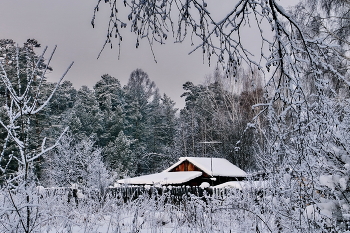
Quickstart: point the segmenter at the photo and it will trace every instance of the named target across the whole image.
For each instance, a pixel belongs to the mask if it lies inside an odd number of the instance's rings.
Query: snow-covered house
[[[181,157],[178,162],[174,164],[167,169],[160,173],[147,175],[126,179],[118,180],[117,183],[122,184],[145,185],[154,185],[158,184],[163,185],[181,185],[198,186],[205,182],[206,182],[212,185],[216,185],[230,181],[239,181],[244,179],[248,174],[225,159],[221,158],[193,157]]]

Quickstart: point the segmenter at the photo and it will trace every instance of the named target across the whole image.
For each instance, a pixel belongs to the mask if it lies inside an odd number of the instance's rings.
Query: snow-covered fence
[[[185,199],[191,198],[191,196],[198,197],[205,201],[208,198],[224,199],[228,196],[234,195],[241,191],[237,189],[227,188],[199,187],[200,186],[164,186],[160,187],[152,186],[120,186],[122,187],[109,188],[107,192],[110,196],[117,198],[122,198],[125,202],[127,201],[134,200],[140,196],[159,197],[163,195],[168,203],[177,203]]]
[[[105,195],[111,198],[122,199],[124,202],[133,201],[140,197],[147,197],[156,199],[164,198],[166,202],[172,204],[187,200],[193,197],[201,198],[205,202],[207,198],[224,199],[233,195],[237,195],[240,190],[232,188],[216,188],[210,187],[188,186],[163,186],[159,187],[155,186],[122,186],[120,187],[108,188]],[[45,188],[41,186],[37,186],[38,195],[42,198],[55,196],[56,198],[60,197],[62,200],[66,200],[67,202],[74,201],[75,198],[82,199],[82,197],[88,197],[94,199],[100,199],[100,194],[95,192],[93,190],[75,190],[70,187],[59,187]],[[252,191],[252,195],[257,195],[258,191],[256,192]],[[73,195],[76,191],[77,195]]]

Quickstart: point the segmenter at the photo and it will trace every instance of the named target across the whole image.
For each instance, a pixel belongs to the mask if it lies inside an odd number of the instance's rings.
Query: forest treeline
[[[100,158],[102,162],[94,165],[109,170],[116,177],[133,176],[161,171],[182,156],[204,156],[223,157],[246,170],[252,170],[256,168],[255,154],[253,144],[255,139],[248,124],[256,114],[251,106],[263,100],[262,77],[257,73],[246,73],[242,68],[235,80],[226,78],[217,70],[214,74],[204,78],[203,84],[196,85],[191,82],[183,84],[184,93],[182,95],[186,102],[185,108],[179,110],[175,107],[175,103],[169,96],[160,93],[155,83],[142,69],[136,69],[131,73],[126,85],[122,86],[118,79],[107,74],[102,75],[91,90],[86,86],[76,89],[69,80],[65,80],[58,86],[46,108],[26,120],[28,130],[24,132],[23,138],[28,138],[29,148],[35,150],[40,147],[44,138],[53,143],[66,127],[70,127],[58,146],[44,155],[34,162],[33,171],[41,182],[54,185],[50,179],[54,179],[58,185],[69,185],[89,176],[78,173],[78,170],[87,172],[87,165]],[[29,62],[41,56],[35,53],[41,45],[33,38],[19,48],[19,71],[23,77],[22,81],[12,80],[12,86],[19,93],[27,91],[20,88],[26,81]],[[0,56],[3,60],[8,75],[16,71],[16,46],[14,40],[0,40]],[[12,157],[18,153],[14,142],[2,152],[8,155],[0,162],[5,166],[7,175],[16,172],[18,164]],[[37,95],[41,101],[46,99],[55,88],[55,84],[48,81],[37,74],[38,79],[33,81],[33,86],[40,91]],[[0,114],[5,120],[10,97],[5,87],[0,85]],[[0,145],[6,140],[6,130],[1,128]],[[46,69],[44,61],[39,66],[39,73]],[[200,142],[219,142],[220,143],[206,144]]]

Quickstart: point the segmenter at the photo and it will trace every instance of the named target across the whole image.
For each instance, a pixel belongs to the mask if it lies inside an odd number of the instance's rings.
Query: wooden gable
[[[192,163],[187,160],[184,161],[169,171],[170,172],[174,172],[191,171],[198,171],[202,172],[204,177],[209,177],[209,175],[204,172],[204,171],[200,169]]]

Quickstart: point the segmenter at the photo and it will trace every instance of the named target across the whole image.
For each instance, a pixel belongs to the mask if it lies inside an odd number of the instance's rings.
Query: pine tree
[[[77,94],[77,98],[73,107],[64,113],[62,117],[62,124],[70,126],[70,130],[74,136],[80,139],[87,137],[93,136],[97,136],[97,138],[104,133],[102,123],[103,118],[97,100],[96,100],[94,92],[87,87],[83,85],[79,90]]]
[[[121,130],[123,130],[125,118],[124,108],[125,102],[124,91],[121,86],[119,81],[115,78],[108,75],[103,75],[100,81],[97,82],[94,87],[95,94],[101,113],[103,117],[102,122],[103,130],[104,132],[100,135],[99,144],[101,146],[105,146],[116,138]]]
[[[116,174],[116,176],[121,178],[127,176],[134,176],[137,169],[137,163],[136,156],[132,149],[133,144],[137,142],[124,134],[123,131],[120,131],[117,138],[113,141],[109,142],[109,144],[104,148],[103,153],[104,161],[108,164],[108,168]]]

